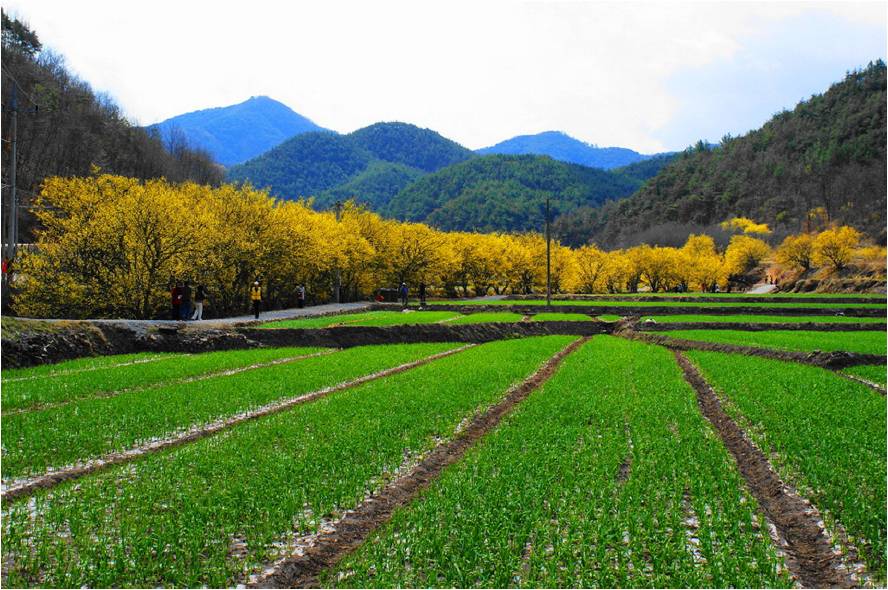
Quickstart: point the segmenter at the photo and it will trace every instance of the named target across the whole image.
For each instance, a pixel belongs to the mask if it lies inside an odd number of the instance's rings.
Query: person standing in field
[[[180,316],[181,292],[179,286],[173,277],[171,277],[168,286],[170,291],[171,303],[171,320],[178,320]]]
[[[306,297],[305,289],[303,285],[299,285],[297,288],[297,307],[300,309],[304,308],[305,302],[305,295]]]
[[[182,299],[180,309],[182,320],[187,321],[191,318],[191,308],[193,291],[189,281],[185,281],[182,291]]]
[[[425,308],[426,304],[426,286],[424,282],[420,282],[419,286],[419,290],[420,306]]]
[[[409,291],[406,282],[402,282],[399,289],[399,297],[404,308],[406,308],[408,303],[408,297]]]
[[[258,280],[253,283],[253,284],[250,290],[250,297],[252,305],[253,312],[255,316],[255,320],[259,318],[260,311],[262,300],[262,293],[260,284]]]
[[[198,321],[202,320],[202,314],[204,302],[206,298],[206,290],[204,284],[199,284],[196,289],[194,299],[194,310],[191,319]]]

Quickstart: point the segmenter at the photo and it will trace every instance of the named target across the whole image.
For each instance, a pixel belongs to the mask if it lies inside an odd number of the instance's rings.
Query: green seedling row
[[[353,323],[347,325],[366,326],[386,326],[434,323],[455,318],[460,317],[460,314],[453,312],[430,311],[426,312],[411,311],[402,312],[392,311],[376,312],[380,315]]]
[[[884,387],[886,386],[886,365],[862,365],[860,366],[850,367],[843,370],[844,373],[862,378]]]
[[[507,312],[481,312],[479,313],[468,314],[448,323],[452,325],[487,323],[509,323],[518,322],[523,319],[523,315],[517,313]]]
[[[128,393],[113,397],[80,400],[64,406],[8,416],[3,419],[3,479],[41,473],[52,467],[58,467],[136,446],[140,443],[255,408],[283,398],[293,397],[415,360],[457,346],[453,344],[437,343],[356,347],[332,354],[226,376]]]
[[[590,315],[575,313],[566,313],[542,312],[544,313],[539,313],[532,316],[532,321],[590,321],[593,319]]]
[[[295,529],[300,535],[315,531],[320,518],[334,518],[361,502],[367,492],[436,443],[438,437],[451,437],[460,421],[497,401],[511,385],[521,381],[572,339],[568,337],[554,336],[485,344],[390,377],[336,393],[306,405],[253,421],[212,437],[38,493],[30,503],[26,500],[4,504],[2,553],[6,586],[91,587],[232,587],[244,572],[275,558],[274,544]]]
[[[358,321],[375,319],[391,312],[375,311],[365,312],[301,318],[263,323],[257,327],[264,329],[276,329],[280,328],[303,329],[307,329],[322,328],[339,325],[349,325]]]
[[[778,470],[785,479],[794,484],[822,511],[826,511],[842,524],[862,553],[867,564],[884,586],[886,567],[886,399],[864,385],[851,382],[827,370],[778,361],[693,350],[687,354],[715,388],[731,401],[725,408],[737,422],[749,421],[751,434],[762,449],[776,453]]]
[[[739,323],[869,323],[886,323],[885,318],[852,317],[848,316],[791,316],[769,315],[689,315],[646,315],[641,320],[652,319],[658,322],[667,323],[690,322],[716,322]]]
[[[886,335],[884,331],[829,332],[813,331],[783,331],[779,330],[763,331],[720,330],[677,330],[668,332],[669,337],[700,341],[806,352],[819,351],[843,351],[882,355],[886,355]]]
[[[461,462],[451,466],[413,505],[397,511],[390,522],[324,578],[325,585],[355,587],[789,587],[791,581],[778,571],[778,561],[753,497],[748,494],[729,454],[697,409],[694,392],[685,383],[671,353],[657,347],[601,335],[567,358],[555,376],[525,402]],[[631,458],[625,481],[620,481],[621,465]]]
[[[833,298],[860,298],[885,299],[886,295],[882,293],[820,293],[816,292],[800,293],[777,293],[755,294],[743,292],[733,292],[729,293],[723,292],[715,293],[693,292],[676,293],[672,292],[639,292],[635,293],[619,293],[609,294],[605,293],[588,295],[585,297],[605,299],[615,297],[655,297],[664,298],[687,297],[720,298],[728,299],[735,298],[756,298],[765,301],[776,299],[795,299],[822,298],[826,297]]]
[[[761,304],[757,303],[729,302],[694,302],[690,303],[679,301],[631,301],[567,300],[551,300],[551,306],[584,306],[607,307],[708,307],[719,308],[742,307],[753,307]],[[761,306],[770,309],[793,308],[822,308],[826,309],[865,308],[886,308],[885,303],[828,303],[806,302],[764,301]],[[433,304],[446,305],[508,305],[515,306],[546,305],[545,300],[453,300],[429,302]]]
[[[190,355],[170,355],[145,363],[106,366],[100,370],[84,371],[66,374],[56,374],[38,379],[14,381],[3,384],[2,393],[2,403],[4,412],[42,405],[75,400],[124,390],[143,389],[170,381],[196,377],[207,374],[319,352],[319,348],[292,347],[213,352]]]
[[[18,380],[34,379],[92,371],[135,363],[149,363],[164,358],[181,356],[174,353],[137,353],[92,357],[85,357],[53,364],[46,364],[33,367],[8,369],[2,369],[2,382],[4,387],[8,383]]]

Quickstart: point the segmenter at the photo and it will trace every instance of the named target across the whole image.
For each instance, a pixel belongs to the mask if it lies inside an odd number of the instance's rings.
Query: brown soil
[[[173,328],[155,333],[116,324],[83,322],[71,322],[72,326],[50,332],[44,331],[24,332],[8,337],[5,331],[2,343],[2,362],[4,367],[24,367],[58,362],[79,357],[140,352],[187,352],[192,353],[271,346],[316,346],[330,348],[345,348],[364,345],[400,343],[449,342],[480,343],[503,339],[556,334],[586,336],[613,331],[613,323],[589,321],[585,322],[555,321],[452,325],[448,324],[428,324],[369,327],[344,325],[318,329],[260,329],[253,327],[234,329],[206,329],[190,326],[180,329]]]
[[[804,587],[828,587],[849,588],[855,585],[839,557],[833,553],[829,537],[818,523],[819,517],[810,504],[787,487],[777,474],[761,451],[755,447],[742,430],[724,411],[715,393],[703,377],[684,355],[676,351],[675,356],[684,373],[685,378],[697,393],[698,402],[703,414],[712,424],[735,459],[748,487],[767,517],[776,527],[785,544],[784,549],[788,555],[787,565]]]
[[[144,352],[187,352],[192,353],[251,348],[259,346],[257,342],[249,340],[245,335],[231,330],[213,329],[166,329],[157,333],[115,324],[81,321],[65,323],[64,327],[53,331],[25,330],[15,334],[3,333],[2,346],[2,365],[8,368],[26,367],[90,356]]]
[[[375,529],[389,520],[395,509],[408,503],[423,489],[429,486],[445,467],[457,461],[485,434],[497,426],[503,417],[554,374],[563,359],[585,342],[585,338],[574,342],[548,360],[542,367],[517,387],[510,390],[500,402],[476,418],[452,440],[437,447],[418,465],[404,476],[393,481],[342,519],[333,532],[319,536],[316,543],[302,555],[285,560],[268,575],[264,575],[251,583],[249,587],[278,588],[315,587],[319,585],[318,576],[360,546]]]
[[[622,329],[616,335],[627,338],[660,345],[670,349],[679,351],[690,350],[699,350],[741,354],[779,360],[794,362],[831,369],[836,369],[865,364],[886,364],[886,356],[839,351],[835,352],[814,352],[808,353],[728,344],[697,341],[675,338],[658,334],[638,332],[628,329]]]
[[[436,360],[465,350],[474,345],[470,344],[465,346],[435,354],[421,359],[296,397],[277,401],[248,412],[243,413],[208,424],[196,427],[182,434],[154,441],[148,444],[121,452],[111,453],[89,461],[49,472],[43,475],[13,481],[5,488],[0,496],[5,501],[9,501],[32,494],[35,490],[52,488],[61,483],[84,476],[114,465],[128,462],[159,451],[199,440],[242,423],[289,409],[295,406],[313,401],[330,394],[355,387],[371,381],[409,370]]]

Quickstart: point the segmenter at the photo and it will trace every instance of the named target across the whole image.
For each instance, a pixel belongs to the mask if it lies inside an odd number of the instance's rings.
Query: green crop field
[[[778,456],[778,467],[783,477],[797,486],[822,511],[842,523],[854,540],[871,570],[884,582],[886,565],[886,452],[886,406],[884,398],[863,385],[850,382],[823,369],[778,361],[694,350],[687,354],[710,381],[729,401],[726,410],[735,417],[741,415],[751,423],[751,432],[761,448],[770,449]]]
[[[61,407],[8,416],[3,419],[4,441],[3,474],[5,478],[42,472],[51,467],[59,467],[130,447],[153,438],[165,436],[183,429],[248,410],[283,398],[296,396],[420,358],[456,346],[444,344],[413,344],[353,348],[332,354],[223,377],[130,392],[110,398],[83,399]]]
[[[512,385],[573,339],[554,336],[485,344],[403,374],[399,374],[249,423],[225,434],[160,454],[36,495],[33,506],[25,501],[3,506],[3,554],[8,586],[40,585],[62,587],[233,586],[239,573],[263,563],[294,527],[301,531],[315,531],[320,521],[355,505],[371,489],[405,462],[435,445],[437,437],[449,437],[463,418],[496,401]],[[231,550],[240,542],[244,552]]]
[[[336,326],[383,326],[428,323],[433,323],[459,317],[459,313],[438,311],[420,312],[411,310],[406,312],[398,311],[375,311],[359,313],[337,315],[270,322],[258,326],[265,329],[286,328],[300,328],[304,329],[321,328]]]
[[[646,315],[642,317],[642,321],[649,319],[664,323],[697,322],[753,323],[886,323],[885,318],[879,318],[844,316],[793,316],[771,315],[700,315],[688,314],[686,315]],[[613,318],[619,319],[618,315]]]
[[[171,353],[139,353],[135,354],[125,354],[94,357],[87,357],[53,364],[24,368],[2,369],[2,382],[4,386],[8,383],[20,380],[36,379],[49,376],[56,376],[66,374],[70,374],[133,364],[143,364],[177,356]]]
[[[590,321],[594,318],[588,315],[576,313],[566,313],[545,312],[536,314],[531,317],[531,321]]]
[[[209,375],[214,373],[298,357],[316,352],[319,348],[291,348],[261,349],[216,352],[191,355],[171,355],[142,357],[147,362],[136,362],[100,365],[88,370],[68,370],[26,379],[25,372],[18,372],[20,377],[6,380],[5,373],[2,391],[2,403],[4,412],[119,392],[156,386],[172,381]]]
[[[712,293],[694,291],[681,293],[669,292],[658,292],[654,293],[641,291],[636,293],[598,294],[583,295],[583,298],[596,299],[605,299],[617,297],[646,297],[669,298],[681,297],[720,298],[728,299],[735,298],[752,298],[759,299],[764,302],[775,299],[787,299],[832,298],[840,299],[845,298],[860,298],[884,300],[886,295],[877,293],[820,293],[816,292],[798,293],[782,293],[752,294],[744,292],[734,292],[728,293],[724,292]]]
[[[383,497],[376,496],[453,441],[465,445],[435,472],[419,469],[420,488],[387,518],[373,523],[336,565],[319,571],[317,582],[328,587],[796,587],[794,551],[773,542],[768,521],[741,469],[750,459],[732,455],[700,409],[696,395],[669,349],[612,335],[596,335],[568,354],[558,368],[537,375],[527,398],[510,407],[499,422],[475,420],[578,338],[567,334],[479,343],[425,342],[435,331],[410,326],[440,322],[447,326],[524,320],[524,315],[505,310],[477,312],[384,310],[264,323],[262,329],[346,326],[401,326],[392,339],[423,342],[362,345],[342,342],[343,350],[294,346],[200,353],[146,353],[87,358],[2,372],[2,586],[7,587],[234,587],[316,542],[340,550],[323,535]],[[871,586],[884,586],[886,578],[886,403],[880,392],[847,376],[886,385],[885,365],[856,366],[836,372],[798,364],[716,352],[684,352],[715,390],[726,412],[762,451],[783,480],[818,509],[835,548],[859,553]],[[671,330],[663,334],[675,338],[797,351],[845,351],[886,355],[886,333],[874,326],[865,331]],[[767,306],[770,315],[682,314],[680,309],[652,316],[657,322],[882,323],[884,318],[785,315],[780,306],[807,306],[802,295],[713,305]],[[532,321],[620,320],[616,314],[591,316],[540,307]],[[555,305],[626,305],[627,301],[553,301]],[[300,334],[275,334],[298,345]],[[485,433],[463,441],[481,423]],[[544,302],[500,301],[507,306]],[[638,308],[664,303],[628,302]]]
[[[448,323],[452,325],[487,323],[492,323],[517,322],[523,320],[523,315],[510,312],[481,312],[468,314]]]
[[[580,300],[551,300],[551,306],[635,307],[641,308],[648,307],[708,307],[717,308],[750,307],[761,306],[770,309],[804,308],[843,309],[886,309],[886,303],[827,303],[807,302],[803,300],[789,302],[783,300],[758,303],[748,303],[727,301],[721,302],[648,301],[581,300]],[[545,300],[450,300],[429,302],[432,304],[445,305],[494,305],[517,306],[546,306]]]
[[[397,513],[392,522],[326,578],[328,585],[350,587],[649,587],[727,586],[790,587],[790,579],[778,573],[776,556],[761,519],[727,453],[697,411],[695,398],[669,352],[659,348],[600,336],[567,360],[555,378],[533,396],[459,465],[447,471],[432,489],[410,507]],[[619,479],[620,465],[631,459],[625,482]]]
[[[393,312],[376,311],[355,313],[330,315],[317,317],[308,317],[296,319],[274,321],[261,324],[257,327],[264,329],[287,328],[300,329],[305,329],[322,328],[341,325],[349,325],[355,322],[374,319],[378,317],[382,317]]]
[[[824,351],[844,351],[882,355],[886,355],[886,333],[881,331],[838,332],[796,331],[783,331],[779,330],[767,331],[717,330],[676,330],[667,332],[670,337],[692,340],[806,352],[817,350]]]

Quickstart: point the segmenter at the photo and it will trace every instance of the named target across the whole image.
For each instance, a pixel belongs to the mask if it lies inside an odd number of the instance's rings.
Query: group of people
[[[171,277],[169,284],[172,308],[171,315],[171,319],[184,321],[195,320],[202,320],[203,309],[204,303],[207,298],[207,293],[204,285],[198,284],[196,288],[192,288],[190,281],[177,281]]]
[[[202,283],[193,288],[189,280],[181,281],[171,277],[168,286],[171,298],[171,319],[183,321],[202,320],[204,304],[207,299],[207,289]],[[254,317],[258,319],[262,308],[263,294],[262,286],[258,277],[250,287],[249,291],[252,310]],[[409,290],[406,282],[402,282],[398,290],[399,300],[406,309],[408,304]],[[302,284],[296,287],[297,308],[304,308],[306,299],[306,290]],[[426,306],[426,286],[424,282],[420,282],[418,286],[418,294],[420,301],[420,306]]]

